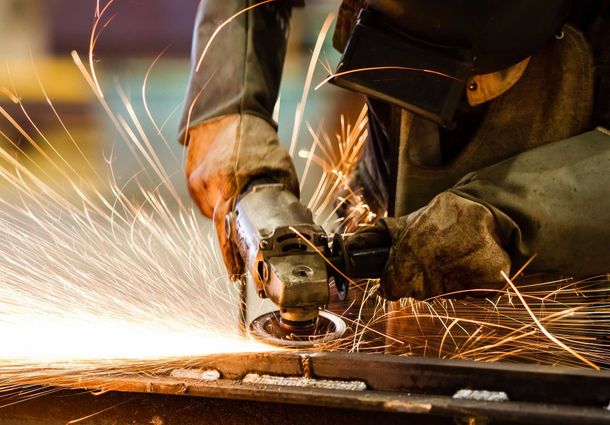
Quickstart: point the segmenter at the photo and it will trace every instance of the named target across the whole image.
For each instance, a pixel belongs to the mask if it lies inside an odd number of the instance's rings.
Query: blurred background
[[[123,142],[71,57],[74,49],[86,63],[96,9],[104,7],[108,2],[95,0],[0,0],[0,104],[37,142],[44,135],[67,161],[76,151],[45,99],[45,91],[80,148],[101,171],[106,170],[110,159],[119,182],[128,180],[142,171],[142,166],[131,156],[130,147]],[[188,78],[191,37],[198,0],[114,0],[105,16],[95,50],[95,66],[100,85],[111,110],[124,116],[128,116],[118,91],[124,91],[180,193],[188,199],[182,175],[183,148],[176,142],[177,128]],[[338,10],[339,0],[307,1],[307,7],[295,10],[280,97],[279,132],[283,143],[290,144],[296,106],[301,97],[311,54],[324,19]],[[362,101],[340,89],[328,85],[310,94],[305,116],[317,130],[321,124],[331,134],[336,133],[341,113],[351,118],[361,109]],[[4,117],[0,117],[0,130],[35,159],[39,154],[31,149],[30,143]],[[162,130],[163,137],[159,137],[145,111],[142,99],[142,86],[148,69],[160,54],[160,58],[151,70],[146,87],[147,102],[153,117]],[[336,66],[340,56],[331,46],[333,23],[319,61]],[[303,124],[300,137],[302,147],[309,147],[312,139]],[[312,85],[321,81],[328,73],[319,63]],[[83,166],[81,178],[86,179],[89,172],[81,160],[74,159],[74,167]],[[16,150],[3,137],[1,147]],[[24,108],[13,102],[15,96],[21,99]],[[312,184],[318,180],[312,175]]]
[[[149,170],[134,154],[135,148],[124,141],[72,58],[71,52],[75,50],[86,65],[96,11],[108,4],[107,0],[0,0],[0,106],[5,112],[0,118],[0,147],[54,187],[68,186],[62,171],[72,167],[85,190],[95,189],[106,194],[112,190],[111,179],[131,198],[137,200],[142,197],[138,184],[151,191],[161,183],[158,177],[144,178]],[[96,43],[94,61],[97,77],[107,103],[115,115],[123,117],[135,129],[119,93],[124,92],[185,205],[191,205],[183,175],[184,148],[177,142],[177,131],[189,74],[191,41],[195,15],[199,0],[114,0],[104,16]],[[294,9],[288,51],[280,93],[279,136],[287,147],[292,137],[296,107],[301,98],[308,68],[319,32],[328,14],[337,12],[340,0],[309,0],[305,8]],[[341,114],[346,115],[346,122],[353,121],[362,108],[362,98],[327,84],[315,92],[312,88],[329,74],[318,62],[303,121],[309,121],[315,130],[323,130],[332,136],[339,131]],[[340,56],[331,46],[334,22],[326,38],[319,61],[335,67]],[[250,284],[250,318],[272,308],[271,304],[259,303]],[[146,88],[147,103],[152,116],[162,131],[159,135],[144,109],[142,87],[149,70]],[[302,124],[299,140],[301,149],[309,149],[312,139],[306,127]],[[0,196],[4,202],[17,195],[2,178],[0,185]],[[320,174],[312,170],[304,187],[305,195],[317,186]],[[302,171],[305,161],[297,158],[297,169]],[[210,227],[209,221],[201,218],[202,230]],[[176,208],[171,197],[166,197],[169,208]],[[47,95],[54,109],[47,102]]]

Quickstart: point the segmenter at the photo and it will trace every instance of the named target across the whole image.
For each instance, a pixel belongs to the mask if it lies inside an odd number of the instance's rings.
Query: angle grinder
[[[379,278],[389,253],[389,241],[380,245],[377,240],[374,246],[360,246],[355,250],[350,250],[339,234],[330,240],[323,228],[314,223],[311,211],[299,201],[297,197],[280,184],[258,182],[251,185],[238,201],[235,209],[227,217],[227,230],[238,248],[256,287],[259,297],[270,299],[280,310],[260,316],[249,325],[249,332],[253,337],[274,345],[303,348],[321,345],[341,338],[348,327],[338,315],[322,310],[329,302],[329,287],[334,286],[340,299],[346,299],[351,279]]]

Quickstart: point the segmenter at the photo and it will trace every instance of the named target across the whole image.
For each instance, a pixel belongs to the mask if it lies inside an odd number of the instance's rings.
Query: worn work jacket
[[[481,114],[476,128],[460,143],[461,149],[448,160],[430,152],[441,152],[429,146],[442,146],[444,137],[441,130],[426,120],[405,114],[409,130],[401,136],[408,149],[402,150],[399,176],[389,176],[388,149],[397,140],[390,140],[379,105],[371,107],[371,136],[359,165],[357,180],[364,186],[366,199],[381,210],[386,209],[392,178],[398,177],[397,214],[407,214],[425,205],[438,193],[448,190],[488,206],[496,218],[502,232],[501,239],[514,264],[520,265],[535,253],[539,258],[530,266],[531,271],[559,272],[570,275],[589,275],[607,273],[610,268],[610,195],[610,137],[604,127],[596,130],[594,112],[600,97],[607,105],[609,96],[605,91],[595,98],[596,69],[606,69],[607,64],[595,63],[596,53],[580,30],[571,27],[565,29],[565,35],[534,55],[521,79],[506,93],[488,103]],[[188,143],[188,129],[211,118],[234,113],[257,115],[276,126],[271,117],[276,102],[285,53],[291,7],[289,2],[268,3],[236,16],[208,46],[208,42],[220,24],[229,17],[258,2],[253,0],[226,0],[221,1],[202,1],[198,12],[193,51],[193,66],[182,123],[181,140]],[[345,0],[341,7],[334,39],[335,46],[342,49],[363,1]],[[195,69],[205,51],[199,70]]]

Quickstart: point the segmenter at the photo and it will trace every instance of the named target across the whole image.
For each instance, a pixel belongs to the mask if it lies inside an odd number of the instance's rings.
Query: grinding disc
[[[296,333],[286,329],[280,324],[280,315],[279,311],[274,311],[258,317],[250,324],[250,334],[255,338],[263,342],[273,345],[290,348],[304,348],[316,346],[333,341],[342,337],[345,332],[347,327],[344,321],[338,316],[329,312],[321,311],[315,326],[309,333]]]

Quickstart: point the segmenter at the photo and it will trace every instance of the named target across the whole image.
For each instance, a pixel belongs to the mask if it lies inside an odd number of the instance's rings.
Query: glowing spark
[[[115,0],[110,0],[104,7],[100,12],[99,9],[99,2],[98,2],[95,16],[96,16],[91,32],[90,36],[89,51],[89,67],[96,91],[96,94],[103,98],[103,93],[98,81],[95,70],[94,63],[94,52],[97,39],[99,35],[97,31],[100,22],[103,16],[110,7]]]
[[[206,330],[199,327],[197,322],[190,326],[183,324],[174,328],[160,322],[140,323],[118,318],[109,318],[95,315],[61,316],[14,314],[9,318],[0,318],[0,332],[7,343],[3,344],[0,356],[5,361],[12,359],[27,363],[54,363],[92,360],[159,359],[183,356],[199,356],[218,353],[237,353],[245,350],[260,351],[271,351],[272,347],[244,339],[230,332],[225,334],[213,329]]]
[[[151,73],[154,67],[169,48],[169,45],[156,57],[149,67],[145,74],[141,92],[142,96],[142,102],[146,113],[149,119],[156,131],[156,135],[160,137],[163,142],[174,159],[177,159],[174,154],[167,140],[163,134],[162,129],[163,125],[159,127],[150,110],[147,99],[147,90],[148,80]],[[176,108],[176,109],[183,104],[181,102]],[[166,120],[166,122],[172,116],[170,115]]]
[[[519,270],[517,270],[511,278],[511,280],[514,280],[515,279],[524,272],[526,268],[530,265],[537,256],[537,254],[534,254],[529,258]]]
[[[124,401],[113,405],[109,407],[98,411],[89,415],[87,415],[77,419],[71,420],[66,424],[68,425],[75,424],[91,418],[122,405],[130,402],[136,399],[138,397],[134,397],[128,399]]]
[[[294,126],[289,150],[289,154],[293,157],[296,148],[298,136],[300,132],[301,124],[305,107],[307,101],[308,95],[316,65],[319,56],[326,36],[334,19],[334,14],[329,14],[323,24],[318,36],[310,62],[308,69],[301,99],[296,108]]]
[[[322,257],[325,262],[338,273],[349,282],[353,283],[351,279],[329,261],[322,251],[321,251],[307,238],[294,227],[290,226],[289,229],[293,232],[315,251],[318,255]]]
[[[230,17],[215,29],[203,50],[198,60],[197,64],[195,68],[195,72],[199,72],[202,63],[211,45],[221,30],[235,19],[241,15],[255,8],[278,0],[265,0],[245,8],[239,11]]]
[[[331,74],[316,86],[313,90],[318,90],[322,86],[327,83],[334,78],[341,76],[348,75],[356,73],[376,71],[385,70],[400,70],[405,71],[418,72],[430,74],[454,80],[463,83],[464,81],[453,76],[437,71],[429,69],[409,67],[395,66],[382,66],[378,67],[370,67],[362,68],[351,70]]]
[[[562,342],[549,332],[542,324],[537,317],[532,311],[521,294],[516,287],[509,277],[502,270],[501,272],[502,276],[507,282],[511,288],[515,293],[534,322],[539,328],[543,333],[548,338],[556,344],[573,355],[584,363],[597,370],[600,370],[599,366],[598,366],[587,359]]]

